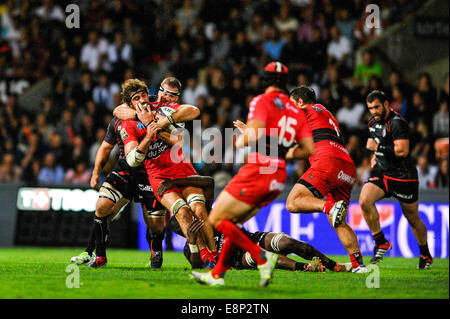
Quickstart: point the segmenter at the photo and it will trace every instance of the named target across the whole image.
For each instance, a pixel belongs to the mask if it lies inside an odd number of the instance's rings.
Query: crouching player
[[[279,254],[276,266],[277,269],[310,272],[322,272],[326,269],[335,272],[351,271],[351,263],[341,264],[337,263],[320,252],[308,243],[297,240],[283,233],[267,232],[259,232],[251,233],[243,229],[241,229],[252,241],[268,251]],[[202,262],[198,253],[197,240],[198,231],[203,227],[204,223],[200,220],[194,220],[189,227],[187,233],[188,237],[184,249],[184,254],[186,258],[194,268],[202,268],[205,266]],[[257,265],[249,253],[238,247],[234,252],[231,258],[230,267],[237,270],[244,269],[256,269]],[[184,236],[180,229],[177,220],[172,217],[168,225],[172,230],[181,236]],[[222,248],[224,241],[224,235],[216,232],[214,237],[219,254]],[[311,260],[311,263],[301,263],[285,256],[289,254],[294,254],[306,260]]]

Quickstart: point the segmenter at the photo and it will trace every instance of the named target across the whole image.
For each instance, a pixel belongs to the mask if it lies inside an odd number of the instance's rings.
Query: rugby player
[[[399,201],[403,214],[407,220],[418,243],[420,251],[418,269],[430,269],[433,259],[428,249],[427,238],[427,230],[418,213],[418,175],[416,167],[410,155],[409,127],[407,121],[390,107],[390,103],[385,93],[375,89],[367,96],[366,101],[371,116],[368,123],[370,137],[367,141],[366,148],[374,153],[372,157],[372,168],[370,177],[361,190],[359,201],[365,219],[372,233],[375,242],[374,255],[370,263],[378,263],[392,247],[391,243],[386,239],[380,225],[378,212],[375,203],[380,200],[387,197],[394,197]]]
[[[148,94],[140,88],[140,81],[130,82],[128,88],[124,87],[125,91],[132,95],[131,101],[133,109],[120,107],[116,108],[114,115],[129,119],[123,123],[125,150],[127,157],[127,161],[130,166],[135,166],[143,162],[147,171],[152,189],[157,190],[162,182],[167,179],[184,178],[198,175],[191,163],[185,161],[185,155],[179,147],[175,152],[165,141],[160,139],[161,134],[170,134],[167,130],[172,126],[195,119],[200,113],[199,109],[193,105],[176,103],[181,93],[181,84],[174,76],[162,80],[158,94],[158,101],[149,104]],[[186,232],[194,216],[205,221],[207,217],[205,198],[202,188],[190,186],[184,187],[175,187],[168,189],[162,194],[155,193],[157,198],[178,220],[184,233]],[[214,264],[218,255],[213,236],[213,230],[211,225],[207,225],[202,231],[202,246],[200,252],[203,260],[207,260]],[[140,121],[130,120],[136,116],[140,117]],[[158,115],[163,112],[163,116],[155,117],[153,112]]]
[[[326,213],[340,240],[350,257],[354,273],[368,272],[364,264],[356,235],[351,227],[346,223],[345,219],[351,192],[356,176],[356,168],[344,144],[344,140],[337,121],[331,113],[322,104],[316,104],[316,97],[313,89],[306,86],[300,86],[290,91],[290,97],[293,103],[305,112],[307,118],[313,134],[315,147],[314,153],[309,159],[311,166],[300,178],[293,188],[288,196],[286,204],[287,210],[293,213],[303,213],[322,212]],[[288,158],[292,158],[295,147],[288,154]]]
[[[123,197],[118,200],[110,196],[108,200],[103,200],[97,205],[105,205],[110,206],[111,202],[115,202],[109,216],[110,221],[114,220],[122,208],[134,197],[135,202],[140,202],[142,207],[143,217],[147,227],[147,231],[146,238],[149,244],[151,250],[150,265],[153,268],[161,268],[163,260],[162,255],[162,242],[164,238],[164,228],[161,229],[160,222],[153,222],[164,218],[166,210],[157,200],[152,191],[145,168],[141,166],[133,169],[124,163],[124,145],[120,135],[122,120],[113,117],[108,126],[107,132],[105,137],[97,152],[93,171],[90,183],[92,188],[97,190],[101,189],[99,184],[100,180],[100,173],[110,154],[115,144],[119,146],[119,161],[113,171],[108,175],[101,192],[103,193],[98,196],[104,197],[104,189],[114,187]],[[86,250],[79,255],[71,258],[71,261],[78,264],[85,264],[95,267],[100,267],[106,265],[106,260],[102,262],[102,258],[94,262],[96,255],[94,252],[95,248],[95,228],[94,226]],[[106,229],[107,233],[109,233],[109,228]]]
[[[252,233],[248,232],[244,229],[241,230],[254,242],[266,250],[279,254],[276,268],[286,270],[312,272],[322,272],[326,269],[335,272],[342,272],[351,270],[351,263],[339,264],[321,253],[312,246],[305,242],[297,240],[283,233],[267,232],[258,232]],[[192,250],[197,251],[195,249],[198,231],[204,226],[202,220],[194,220],[188,229],[188,237],[184,249],[184,255],[193,268],[202,268],[202,263],[198,253],[190,251]],[[234,251],[230,264],[232,269],[256,269],[256,264],[249,253],[239,248]],[[175,219],[171,218],[169,222],[169,226],[173,231],[181,236],[185,235],[180,231],[178,223]],[[219,252],[219,256],[223,243],[224,235],[215,231],[215,241]],[[295,254],[300,257],[307,260],[311,260],[311,263],[301,263],[285,256],[289,254]]]
[[[251,258],[255,261],[260,272],[260,286],[264,287],[268,285],[272,277],[274,269],[277,263],[278,255],[263,249],[252,241],[235,223],[243,223],[257,213],[260,208],[267,205],[279,195],[283,188],[287,177],[285,157],[287,150],[297,142],[300,146],[297,151],[299,157],[306,157],[313,153],[314,147],[312,135],[305,116],[290,100],[285,90],[288,78],[288,68],[280,62],[272,62],[265,66],[263,73],[264,93],[253,98],[250,103],[247,124],[237,121],[233,123],[241,132],[236,141],[236,147],[252,146],[247,162],[232,179],[222,192],[218,196],[210,214],[208,220],[218,231],[224,235],[224,240],[219,260],[215,267],[209,273],[191,272],[191,277],[200,284],[211,285],[224,285],[224,277],[235,249],[239,247],[250,254]]]

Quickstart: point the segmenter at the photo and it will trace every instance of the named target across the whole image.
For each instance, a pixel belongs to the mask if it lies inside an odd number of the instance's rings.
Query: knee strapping
[[[187,198],[187,203],[189,206],[194,203],[199,202],[205,204],[205,196],[202,194],[190,194]]]
[[[246,252],[244,255],[244,257],[248,265],[249,266],[253,268],[257,267],[256,266],[256,263],[251,256],[249,252]]]
[[[172,205],[170,209],[171,212],[175,217],[177,213],[178,213],[180,209],[184,207],[188,207],[189,208],[188,204],[183,199],[179,198],[181,199],[176,200]]]
[[[107,186],[103,186],[103,184],[100,188],[99,193],[99,198],[106,198],[110,200],[115,203],[117,203],[123,196],[118,190],[113,187]]]
[[[275,252],[279,253],[280,251],[279,247],[279,243],[282,238],[286,236],[286,237],[288,236],[284,233],[278,233],[272,238],[271,243],[271,247]]]
[[[161,210],[155,211],[150,211],[148,212],[148,216],[151,218],[160,218],[165,217],[166,211],[165,209]]]

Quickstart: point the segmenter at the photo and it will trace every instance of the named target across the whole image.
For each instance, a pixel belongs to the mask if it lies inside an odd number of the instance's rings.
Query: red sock
[[[350,254],[350,259],[352,264],[352,268],[356,268],[363,264],[362,257],[360,253],[361,252],[355,252],[357,253]]]
[[[334,202],[330,201],[327,200],[324,205],[322,209],[322,211],[328,215],[334,204]]]
[[[229,237],[225,236],[222,247],[221,253],[217,263],[213,270],[212,269],[211,273],[214,278],[222,277],[223,278],[224,277],[226,272],[230,265],[236,245],[231,241]]]
[[[210,254],[210,252],[206,249],[208,248],[202,248],[204,249],[200,250],[200,257],[203,262],[205,262],[206,259],[211,259]]]
[[[219,258],[219,254],[218,251],[212,251],[211,253],[212,255],[215,260],[215,262],[217,262]]]
[[[236,245],[241,248],[250,253],[251,257],[256,261],[259,266],[267,261],[262,259],[260,255],[262,248],[249,239],[235,224],[228,220],[224,220],[215,228],[220,232],[224,234],[225,236],[229,237],[232,242]]]

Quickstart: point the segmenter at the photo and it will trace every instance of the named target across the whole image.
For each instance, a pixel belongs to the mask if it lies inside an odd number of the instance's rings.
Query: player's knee
[[[359,204],[364,213],[372,207],[374,206],[374,202],[369,197],[365,196],[361,196],[359,199]]]
[[[216,229],[219,224],[220,224],[223,219],[218,215],[214,214],[210,214],[207,219],[209,223],[215,227]]]

